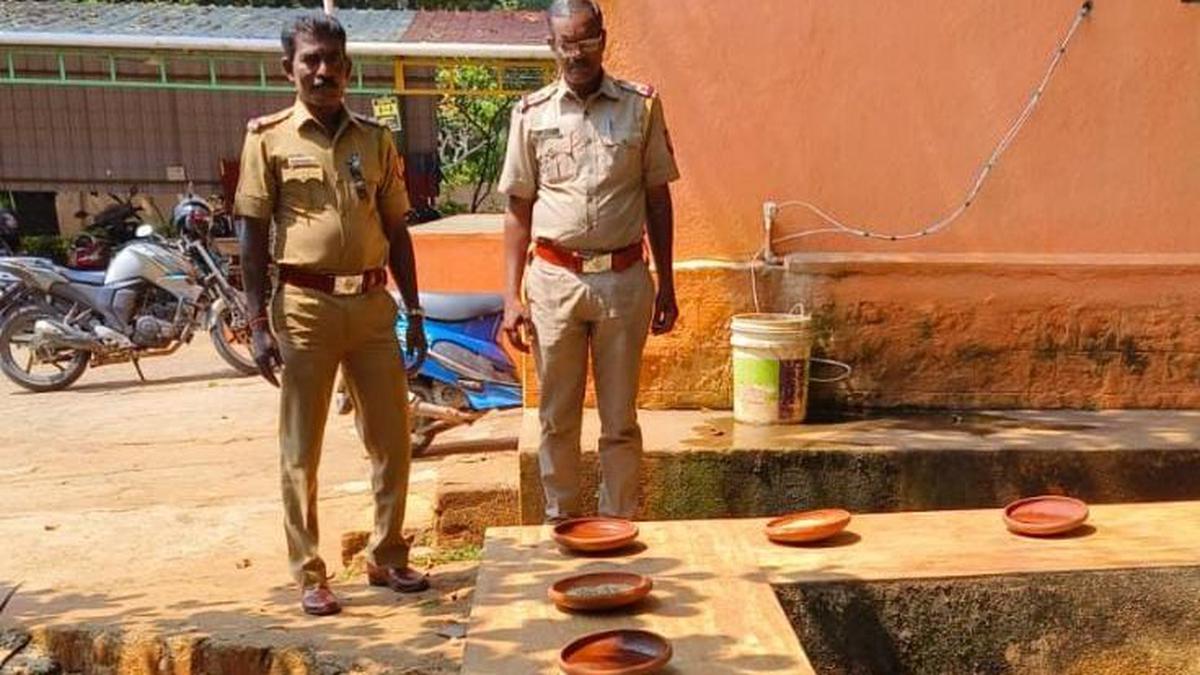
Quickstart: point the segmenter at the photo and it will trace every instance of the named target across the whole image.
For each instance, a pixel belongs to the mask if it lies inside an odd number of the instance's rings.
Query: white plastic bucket
[[[809,364],[812,345],[811,316],[803,314],[760,314],[740,314],[733,317],[731,338],[734,382],[733,389],[735,421],[752,424],[793,424],[803,422],[806,415],[809,378]]]

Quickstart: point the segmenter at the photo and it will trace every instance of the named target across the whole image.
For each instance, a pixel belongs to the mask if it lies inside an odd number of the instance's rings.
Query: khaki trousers
[[[284,362],[281,389],[280,438],[282,491],[290,569],[297,581],[306,587],[326,582],[326,566],[319,554],[318,497],[318,472],[324,431],[336,375],[340,365],[356,405],[357,425],[372,464],[372,486],[375,505],[374,530],[367,549],[368,560],[375,565],[407,566],[408,546],[402,534],[410,460],[410,442],[407,415],[407,381],[393,327],[398,308],[388,291],[380,289],[358,296],[333,296],[312,290],[282,284],[273,306],[273,320]]]
[[[638,472],[642,450],[642,436],[637,420],[637,396],[641,358],[653,312],[655,286],[644,262],[623,271],[580,275],[534,257],[526,272],[525,291],[535,332],[533,348],[541,390],[539,409],[541,432],[539,460],[548,520],[581,515],[579,470],[582,417],[589,351],[601,425],[599,452],[601,474],[598,509],[601,515],[629,518],[635,514],[638,500]]]

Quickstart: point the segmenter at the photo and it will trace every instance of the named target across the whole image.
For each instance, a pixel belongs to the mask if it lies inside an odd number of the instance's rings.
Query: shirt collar
[[[589,99],[599,96],[604,96],[613,100],[620,100],[620,90],[614,79],[605,73],[602,77],[601,85],[598,91],[590,96]],[[571,90],[562,77],[560,77],[556,84],[555,98],[559,100],[567,96],[580,100],[578,96]]]
[[[297,130],[303,128],[306,124],[310,122],[320,128],[324,125],[313,116],[307,107],[298,98],[293,105],[293,117],[295,120]],[[361,127],[361,123],[347,107],[343,103],[343,120],[339,129],[335,130],[334,137],[337,137],[343,131],[346,126],[351,124],[357,127]]]

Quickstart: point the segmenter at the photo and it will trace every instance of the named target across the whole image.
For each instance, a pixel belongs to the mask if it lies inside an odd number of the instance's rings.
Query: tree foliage
[[[445,187],[451,189],[462,186],[471,186],[470,203],[462,205],[472,212],[476,212],[492,192],[501,169],[510,111],[516,100],[514,96],[483,96],[449,95],[442,97],[438,107],[439,155]],[[440,70],[437,76],[442,86],[448,85],[451,77],[459,88],[476,89],[495,89],[499,86],[493,69],[477,66],[460,66],[453,68]]]

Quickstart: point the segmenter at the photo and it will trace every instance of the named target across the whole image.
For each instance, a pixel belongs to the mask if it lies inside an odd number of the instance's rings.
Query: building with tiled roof
[[[10,191],[28,203],[38,200],[44,219],[56,218],[64,230],[72,228],[68,218],[57,218],[46,202],[73,193],[121,191],[135,184],[144,192],[169,195],[192,185],[207,193],[230,192],[246,119],[288,106],[295,97],[279,66],[281,28],[288,19],[311,9],[136,3],[84,3],[61,0],[0,0],[0,118],[10,121],[0,157],[0,191]],[[374,98],[399,96],[402,145],[413,203],[429,203],[439,191],[437,100],[447,82],[434,76],[437,68],[468,62],[496,68],[497,93],[510,95],[536,87],[553,74],[544,13],[337,9],[336,16],[346,28],[354,69],[347,104],[358,112],[372,114]],[[79,206],[60,203],[56,212],[74,214]]]

